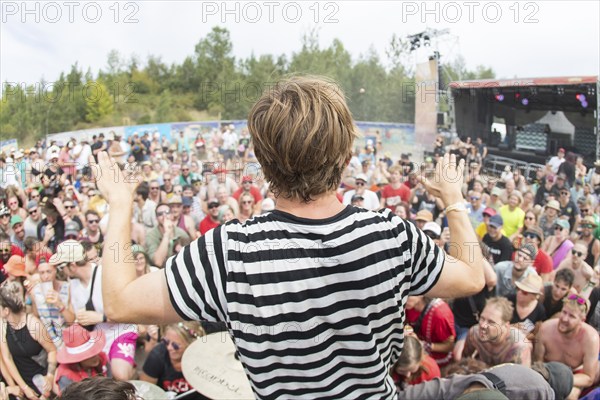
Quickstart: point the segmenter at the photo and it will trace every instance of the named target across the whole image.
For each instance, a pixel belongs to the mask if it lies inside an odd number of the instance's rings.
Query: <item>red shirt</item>
[[[382,199],[385,199],[385,204],[388,209],[394,210],[395,206],[399,204],[403,201],[408,203],[410,199],[410,189],[402,183],[398,189],[393,189],[391,185],[387,185],[382,189],[381,194]]]
[[[419,338],[423,341],[430,343],[439,343],[447,341],[452,336],[456,339],[456,333],[454,325],[454,316],[448,304],[442,300],[435,299],[431,302],[435,302],[431,307],[422,320],[421,326],[419,332],[416,332]],[[449,364],[452,360],[452,352],[447,353],[433,352],[430,354],[436,361],[438,365],[442,367]],[[406,311],[407,322],[412,325],[416,322],[421,313],[413,309]]]
[[[551,257],[545,252],[541,249],[538,249],[538,252],[533,264],[536,270],[539,275],[544,274],[551,273],[553,270],[553,262]]]
[[[200,223],[198,228],[201,234],[202,235],[203,235],[211,229],[215,228],[221,224],[217,221],[213,221],[209,215],[207,215]]]

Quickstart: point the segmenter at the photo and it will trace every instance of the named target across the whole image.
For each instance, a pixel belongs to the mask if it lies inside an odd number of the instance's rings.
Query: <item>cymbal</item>
[[[218,332],[213,334],[200,337],[186,349],[182,359],[182,371],[185,378],[190,385],[200,393],[214,400],[238,400],[254,399],[255,397],[242,365],[235,357],[236,350],[228,332]]]

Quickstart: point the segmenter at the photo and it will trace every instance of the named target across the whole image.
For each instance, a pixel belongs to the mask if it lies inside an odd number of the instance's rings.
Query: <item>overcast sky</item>
[[[0,42],[0,77],[2,81],[36,83],[42,78],[50,82],[76,62],[86,71],[89,66],[94,73],[105,67],[108,53],[112,48],[127,56],[135,53],[143,62],[149,54],[160,56],[167,63],[179,63],[187,56],[193,54],[195,44],[217,24],[229,28],[235,56],[245,57],[251,54],[289,54],[300,49],[300,41],[303,34],[318,25],[321,46],[328,46],[334,38],[339,38],[355,59],[373,46],[382,58],[392,35],[406,36],[430,28],[439,30],[448,29],[450,33],[439,37],[437,46],[445,61],[462,54],[470,68],[480,65],[491,66],[500,78],[583,75],[599,75],[600,21],[599,1],[538,1],[534,2],[498,1],[416,2],[376,1],[317,1],[197,2],[193,1],[71,2],[28,2],[26,11],[20,1],[2,1]],[[424,61],[432,50],[426,47],[415,54],[415,61]]]

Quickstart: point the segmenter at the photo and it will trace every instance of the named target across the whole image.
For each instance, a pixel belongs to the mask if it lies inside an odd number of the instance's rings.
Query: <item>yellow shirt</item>
[[[503,228],[507,237],[511,237],[515,233],[524,225],[525,212],[521,208],[517,207],[511,212],[508,205],[505,205],[500,208],[499,212],[502,217],[503,221]]]

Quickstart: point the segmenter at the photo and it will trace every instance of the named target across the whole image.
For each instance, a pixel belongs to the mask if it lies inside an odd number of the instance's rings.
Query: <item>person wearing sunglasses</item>
[[[532,245],[538,251],[534,261],[533,266],[542,279],[544,283],[551,282],[552,278],[553,267],[552,258],[543,250],[540,247],[544,240],[544,235],[542,229],[537,226],[533,225],[524,231],[523,236],[522,243],[527,243]]]
[[[160,387],[167,392],[172,392],[178,395],[186,392],[192,389],[182,373],[182,358],[185,351],[195,340],[205,334],[201,326],[198,322],[182,322],[168,325],[164,328],[164,335],[157,345],[149,353],[143,365],[140,380],[151,383]],[[185,399],[196,400],[205,400],[206,398],[198,393],[193,393],[185,396]]]
[[[571,193],[568,187],[564,187],[559,190],[559,195],[558,199],[560,206],[560,213],[561,217],[567,217],[571,228],[577,227],[580,222],[581,218],[579,209],[577,206],[576,202],[571,199]]]
[[[560,210],[560,205],[557,200],[551,199],[545,206],[543,214],[540,216],[538,224],[543,231],[545,237],[547,238],[554,234],[554,226],[559,216]]]
[[[172,217],[172,212],[169,204],[161,203],[156,208],[156,212],[157,226],[148,231],[146,237],[146,248],[147,252],[151,257],[152,264],[158,266],[163,266],[166,260],[174,254],[174,246],[177,239],[181,238],[189,244],[190,238],[187,232],[177,226]]]
[[[37,237],[37,230],[38,224],[42,221],[43,217],[38,201],[34,200],[30,200],[27,204],[28,217],[25,219],[24,223],[25,237]]]
[[[600,240],[594,237],[593,232],[597,227],[596,219],[591,215],[584,216],[580,225],[581,232],[579,236],[579,241],[585,243],[587,246],[587,256],[585,259],[585,261],[588,265],[593,266],[597,265],[600,258]]]
[[[553,361],[560,362],[571,368],[573,372],[573,388],[567,399],[577,399],[583,390],[592,385],[596,378],[599,366],[598,359],[600,348],[598,331],[585,322],[587,313],[589,309],[589,300],[576,294],[569,294],[564,301],[563,307],[558,318],[546,320],[541,326],[534,343],[534,361],[548,362]]]
[[[553,267],[556,271],[560,264],[569,254],[574,245],[573,242],[569,239],[570,225],[566,219],[558,218],[555,223],[553,228],[554,231],[552,235],[546,237],[546,238],[542,245],[542,249],[552,257]]]
[[[517,289],[516,293],[507,297],[510,302],[514,305],[514,309],[512,318],[510,322],[515,325],[528,334],[532,332],[538,322],[546,320],[546,312],[542,302],[539,300],[543,289],[543,282],[541,277],[535,273],[531,273],[525,278],[515,282]]]
[[[210,230],[220,225],[219,218],[219,210],[220,204],[217,198],[213,198],[208,200],[207,207],[208,211],[204,219],[200,222],[199,226],[199,230],[202,236],[203,235]]]
[[[564,259],[558,267],[557,271],[567,268],[571,270],[575,275],[573,287],[578,293],[587,297],[592,288],[597,285],[597,276],[593,268],[584,261],[587,256],[587,247],[585,243],[577,241],[571,251],[569,256]]]
[[[496,295],[507,297],[516,294],[517,288],[515,283],[524,279],[531,274],[538,275],[533,267],[533,261],[536,258],[537,252],[534,246],[530,244],[524,243],[518,250],[514,252],[513,261],[505,261],[497,263],[494,267],[497,275],[496,291]]]

